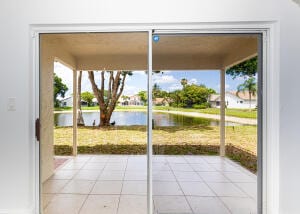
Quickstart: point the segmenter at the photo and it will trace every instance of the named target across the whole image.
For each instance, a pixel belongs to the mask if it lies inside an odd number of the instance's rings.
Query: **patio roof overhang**
[[[147,70],[148,62],[148,34],[141,32],[135,32],[133,33],[84,33],[62,34],[46,34],[42,35],[42,42],[52,46],[56,55],[56,59],[65,63],[76,70]],[[228,35],[224,34],[190,34],[185,36],[161,35],[159,41],[153,43],[153,70],[218,70],[226,68],[257,55],[257,35],[241,34],[232,34]]]

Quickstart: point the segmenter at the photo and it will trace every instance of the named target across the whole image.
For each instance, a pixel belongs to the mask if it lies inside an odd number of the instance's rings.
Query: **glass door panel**
[[[52,139],[53,143],[45,145],[45,138],[41,142],[41,149],[50,157],[48,165],[42,165],[41,171],[48,171],[49,175],[42,183],[41,198],[43,202],[42,211],[46,213],[107,213],[147,213],[147,87],[148,53],[148,32],[124,32],[120,33],[98,33],[52,34],[43,35],[42,57],[46,54],[52,54],[48,59],[57,60],[70,67],[60,69],[60,82],[65,85],[65,93],[58,96],[54,124],[48,124],[50,128],[42,130],[54,134]],[[44,102],[41,110],[42,114],[53,114],[53,106],[43,107],[49,103]],[[42,59],[42,72],[52,72],[48,77],[53,75],[53,69],[48,68]],[[49,87],[55,89],[56,85],[44,78]],[[53,100],[53,94],[42,93],[49,100]],[[52,120],[43,120],[42,124],[51,123]],[[58,159],[63,160],[60,164],[56,164]],[[73,61],[76,67],[71,68]],[[67,75],[71,69],[71,76]]]
[[[229,74],[233,76],[237,73],[236,69],[230,73],[227,69],[256,55],[257,55],[257,41],[255,36],[249,35],[211,34],[182,34],[154,33],[152,38],[153,54],[152,91],[152,142],[153,148],[152,169],[154,213],[228,213],[245,210],[250,213],[257,211],[256,193],[256,176],[248,169],[244,169],[240,160],[236,156],[232,156],[230,144],[234,142],[238,144],[247,136],[255,140],[257,136],[256,131],[247,130],[243,133],[237,134],[231,133],[246,127],[223,114],[226,107],[226,112],[240,110],[236,109],[229,109],[227,103],[229,94],[234,96],[233,91],[239,84],[243,84],[243,78],[238,78],[227,86],[225,80]],[[235,115],[237,121],[244,120]]]

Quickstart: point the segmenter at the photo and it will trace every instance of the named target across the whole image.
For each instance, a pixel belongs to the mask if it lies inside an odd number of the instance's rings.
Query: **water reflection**
[[[188,126],[192,125],[215,126],[219,126],[219,121],[203,118],[192,117],[181,115],[167,113],[153,112],[154,126]],[[125,125],[147,125],[147,116],[146,112],[119,111],[115,111],[112,115],[111,122],[115,121],[116,125],[124,126]],[[56,126],[72,126],[72,113],[54,113],[54,121]],[[84,121],[86,126],[92,126],[94,119],[97,126],[100,122],[99,117],[99,112],[84,112],[83,115]],[[230,122],[226,122],[225,126],[238,126],[242,124]]]

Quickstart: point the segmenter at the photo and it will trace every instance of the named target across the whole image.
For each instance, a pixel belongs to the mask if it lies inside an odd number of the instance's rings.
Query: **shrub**
[[[203,103],[201,104],[194,104],[192,107],[195,109],[204,109],[209,108],[209,103]]]

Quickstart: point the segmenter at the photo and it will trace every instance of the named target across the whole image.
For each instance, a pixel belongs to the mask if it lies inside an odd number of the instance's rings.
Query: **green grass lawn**
[[[170,110],[174,111],[191,112],[196,112],[210,114],[220,114],[220,109],[218,108],[197,109],[189,108],[178,108],[162,106],[155,106],[154,109],[159,110]],[[257,110],[254,109],[249,111],[248,109],[226,109],[226,116],[230,116],[242,118],[250,118],[254,119],[257,118]]]
[[[146,126],[117,126],[113,127],[104,128],[92,127],[78,127],[78,146],[89,146],[110,144],[121,145],[146,145],[147,139]],[[187,126],[185,127],[158,127],[153,130],[153,145],[219,145],[219,127],[215,126]],[[256,154],[257,145],[256,132],[256,126],[236,126],[234,127],[226,127],[226,143],[230,143],[251,153]],[[54,130],[54,145],[72,145],[72,136],[73,132],[71,127],[56,127]]]
[[[196,112],[210,114],[220,114],[220,109],[216,108],[199,109],[187,108],[180,108],[161,106],[154,106],[153,109],[156,110],[170,110],[174,111],[191,112]],[[253,109],[250,111],[247,109],[226,109],[226,115],[235,117],[244,118],[256,119],[257,117],[257,110]],[[116,109],[118,111],[129,111],[127,110],[134,111],[146,111],[148,107],[144,106],[117,106]],[[62,107],[60,108],[55,108],[55,111],[69,111],[73,109],[70,107]],[[92,107],[82,107],[82,110],[99,110],[99,106],[94,106]]]
[[[55,106],[54,111],[69,111],[73,109],[72,107],[56,107]]]

